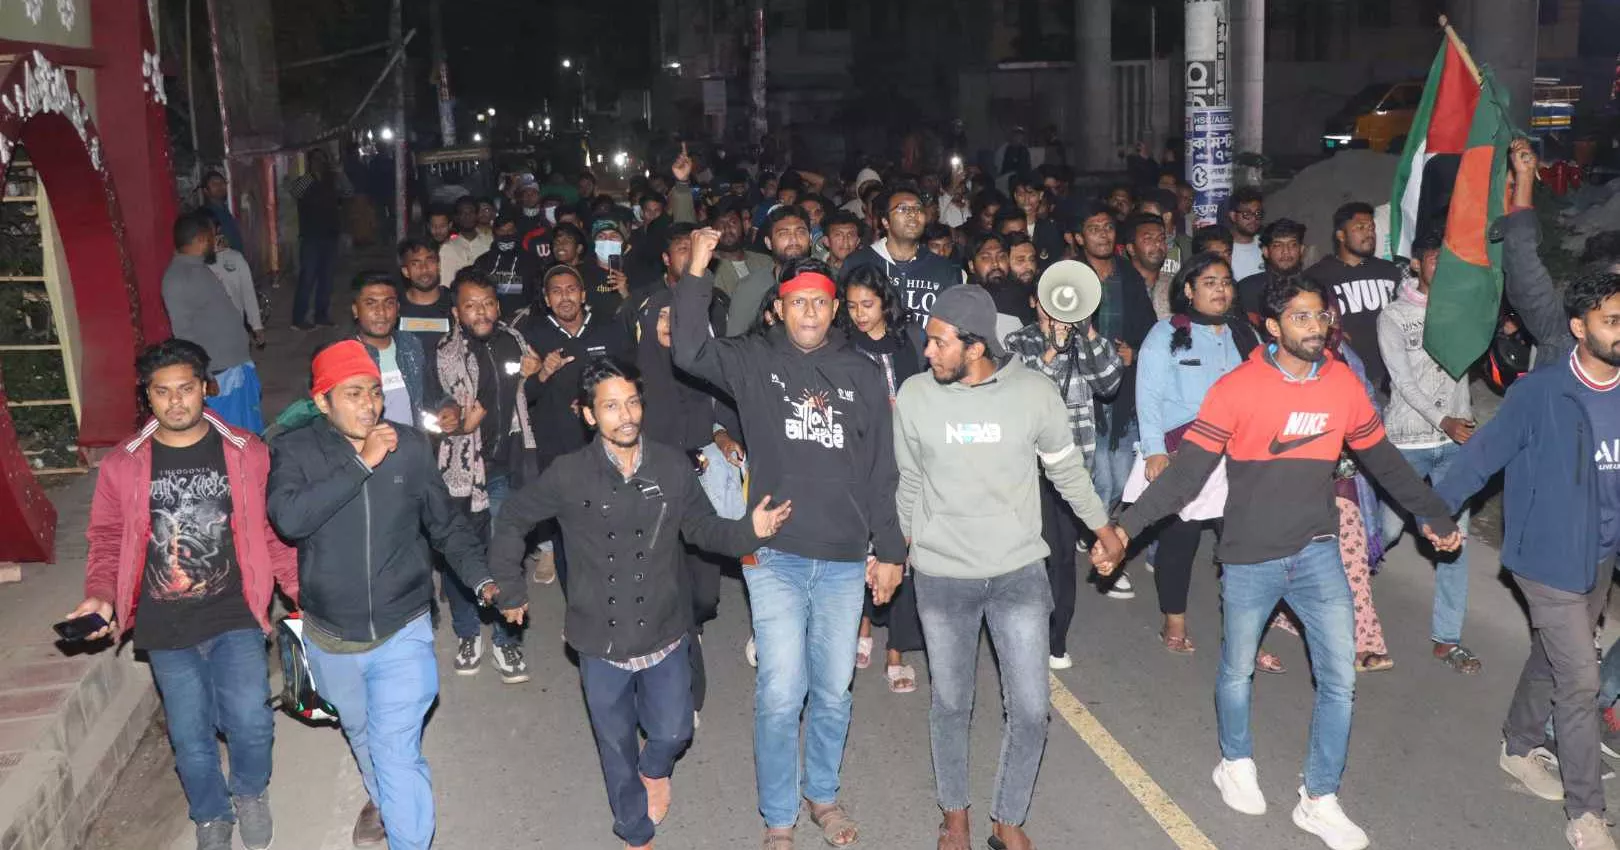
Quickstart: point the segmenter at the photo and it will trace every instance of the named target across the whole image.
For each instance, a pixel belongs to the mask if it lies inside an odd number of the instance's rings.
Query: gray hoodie
[[[901,529],[909,540],[912,565],[923,574],[951,578],[986,579],[1015,571],[1050,554],[1043,538],[1037,462],[1086,526],[1096,530],[1108,522],[1107,511],[1094,488],[1071,430],[1064,402],[1050,380],[1010,357],[987,382],[971,386],[961,382],[941,386],[926,372],[908,379],[897,394],[895,436],[899,481],[897,501]]]

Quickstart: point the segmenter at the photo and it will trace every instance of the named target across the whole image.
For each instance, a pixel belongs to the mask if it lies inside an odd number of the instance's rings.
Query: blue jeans
[[[632,847],[653,842],[655,827],[648,815],[647,793],[640,778],[661,779],[672,775],[675,761],[690,743],[693,732],[693,705],[690,651],[693,638],[687,638],[675,651],[655,665],[642,671],[623,670],[599,658],[580,655],[580,676],[614,820],[613,833]],[[638,730],[646,730],[646,743],[643,748]]]
[[[969,808],[969,734],[974,705],[981,626],[987,624],[999,664],[1004,724],[991,816],[997,822],[1020,826],[1026,819],[1046,741],[1049,717],[1048,630],[1053,597],[1043,563],[1038,561],[1012,572],[987,579],[957,579],[914,573],[918,605],[927,644],[931,680],[930,735],[938,803],[947,812]]]
[[[480,607],[473,591],[464,584],[451,569],[444,568],[442,590],[450,611],[453,631],[458,640],[479,637],[484,619],[488,618],[495,623],[492,632],[492,640],[495,646],[508,647],[521,645],[522,627],[508,623],[492,608]],[[468,514],[475,532],[485,537],[487,544],[492,538],[494,522],[510,491],[508,477],[501,475],[487,480],[486,486],[489,502],[489,510]],[[458,505],[467,505],[470,500],[457,500]]]
[[[1250,702],[1256,654],[1263,633],[1279,601],[1286,601],[1303,625],[1316,687],[1305,773],[1305,788],[1313,798],[1337,792],[1346,759],[1354,689],[1354,606],[1336,536],[1314,540],[1294,555],[1254,564],[1225,564],[1222,569],[1223,641],[1216,695],[1217,718],[1222,755],[1229,760],[1252,758],[1253,745],[1250,723]]]
[[[1431,627],[1431,640],[1437,643],[1459,644],[1466,610],[1468,587],[1468,547],[1465,539],[1464,545],[1455,555],[1440,554],[1444,560],[1435,560],[1435,591]],[[1399,449],[1400,453],[1420,476],[1435,480],[1443,478],[1461,447],[1455,442],[1442,446],[1418,449]],[[1381,523],[1384,546],[1386,550],[1399,539],[1405,524],[1405,517],[1388,503],[1384,503]],[[1470,512],[1465,509],[1457,519],[1458,527],[1466,537]]]
[[[313,305],[315,322],[329,322],[329,309],[333,276],[338,252],[338,237],[309,236],[299,238],[299,275],[293,309],[293,323],[305,322]]]
[[[764,547],[755,554],[759,565],[743,569],[750,599],[758,662],[756,679],[754,740],[759,808],[769,828],[792,828],[800,808],[800,719],[808,699],[804,748],[803,795],[815,804],[831,804],[837,800],[841,762],[850,720],[852,698],[850,693],[865,586],[865,564],[860,561],[829,561],[812,559]]]
[[[1118,447],[1109,448],[1110,437],[1099,434],[1094,461],[1095,469],[1093,480],[1104,505],[1110,509],[1122,498],[1134,460],[1135,445],[1139,438],[1138,427],[1133,418],[1126,433],[1119,438]],[[1115,413],[1110,409],[1109,417]]]
[[[271,772],[274,723],[269,701],[268,667],[265,635],[256,628],[227,631],[185,649],[149,651],[150,666],[162,699],[169,738],[175,754],[177,771],[189,805],[189,816],[194,822],[235,821],[230,796],[257,797],[266,792]],[[225,736],[230,765],[229,783],[222,776],[216,734]]]
[[[379,807],[390,850],[427,850],[434,836],[435,812],[429,768],[420,748],[426,714],[438,695],[439,686],[430,617],[422,615],[405,626],[374,649],[358,653],[327,653],[310,640],[306,645],[318,690],[337,710],[370,799]]]

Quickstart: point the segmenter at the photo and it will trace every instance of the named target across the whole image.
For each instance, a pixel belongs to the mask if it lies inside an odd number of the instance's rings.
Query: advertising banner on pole
[[[1187,178],[1195,194],[1191,218],[1195,227],[1218,223],[1221,213],[1232,193],[1234,152],[1232,112],[1229,106],[1188,108],[1185,137]]]

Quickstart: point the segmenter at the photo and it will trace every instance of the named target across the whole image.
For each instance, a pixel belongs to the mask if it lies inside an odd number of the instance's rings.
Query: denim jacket
[[[1172,319],[1167,318],[1157,322],[1144,341],[1138,353],[1136,378],[1137,414],[1142,455],[1167,454],[1164,433],[1195,419],[1205,396],[1214,383],[1244,361],[1231,328],[1225,326],[1218,335],[1214,326],[1191,324],[1191,347],[1171,353]]]

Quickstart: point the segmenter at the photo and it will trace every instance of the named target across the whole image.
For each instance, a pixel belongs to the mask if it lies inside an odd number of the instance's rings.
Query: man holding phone
[[[236,822],[245,848],[261,850],[270,846],[274,833],[267,795],[273,734],[265,638],[274,583],[296,603],[299,591],[296,556],[269,525],[265,496],[271,461],[265,445],[249,433],[231,427],[204,406],[209,386],[209,357],[199,345],[179,338],[146,348],[137,359],[138,390],[150,419],[104,459],[91,508],[84,600],[57,630],[93,641],[134,631],[135,647],[147,651],[165,711],[167,728],[200,850],[229,850]],[[229,781],[222,774],[216,733],[225,736],[231,767]]]

